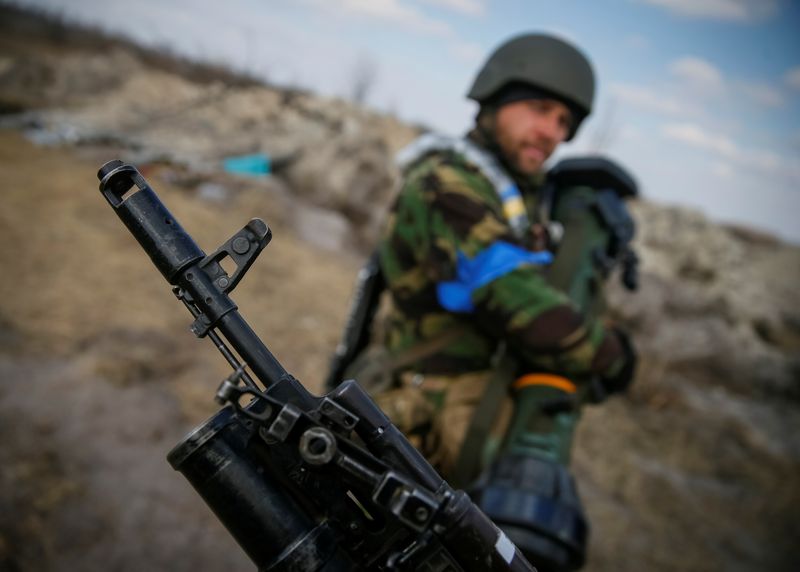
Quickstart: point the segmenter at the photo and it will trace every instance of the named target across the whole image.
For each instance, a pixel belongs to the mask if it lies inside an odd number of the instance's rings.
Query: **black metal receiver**
[[[508,538],[460,491],[454,491],[422,457],[353,380],[345,382],[323,397],[313,396],[285,370],[240,315],[229,294],[272,237],[267,224],[255,218],[208,257],[169,212],[135,167],[113,160],[98,171],[101,192],[194,317],[191,329],[198,337],[209,337],[235,370],[217,390],[216,399],[226,407],[188,435],[167,456],[172,466],[186,477],[257,566],[264,571],[422,570],[431,571],[534,571]],[[219,262],[229,257],[237,267],[230,276]],[[260,385],[246,372],[249,367]]]

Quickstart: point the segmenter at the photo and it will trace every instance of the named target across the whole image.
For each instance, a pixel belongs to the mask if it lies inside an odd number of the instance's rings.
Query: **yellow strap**
[[[523,215],[527,215],[526,208],[521,196],[514,196],[503,201],[502,206],[507,219],[512,219]]]
[[[521,376],[512,384],[512,389],[519,390],[525,387],[535,385],[543,385],[553,387],[561,390],[567,393],[575,393],[577,389],[576,385],[568,379],[557,375],[541,373],[534,373]]]

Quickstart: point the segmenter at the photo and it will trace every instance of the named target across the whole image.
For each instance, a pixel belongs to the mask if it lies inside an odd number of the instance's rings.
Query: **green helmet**
[[[555,37],[543,34],[526,34],[512,38],[494,51],[479,72],[467,96],[484,105],[503,88],[513,83],[522,83],[544,91],[558,99],[564,100],[577,116],[567,140],[573,137],[583,119],[591,113],[594,94],[594,74],[588,58],[573,45]]]

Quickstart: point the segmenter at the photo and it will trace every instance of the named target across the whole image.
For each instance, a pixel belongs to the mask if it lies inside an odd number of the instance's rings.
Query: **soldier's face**
[[[531,99],[505,104],[497,110],[495,118],[495,136],[507,160],[521,173],[531,175],[537,172],[558,146],[568,136],[572,120],[570,111],[562,102],[550,99]]]

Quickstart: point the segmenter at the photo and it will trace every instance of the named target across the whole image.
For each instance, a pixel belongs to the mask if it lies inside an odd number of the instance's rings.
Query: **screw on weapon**
[[[228,278],[224,276],[223,276],[218,279],[218,285],[222,288],[226,288],[229,284],[230,282]]]
[[[226,378],[221,383],[215,395],[215,400],[218,404],[223,405],[230,401],[238,398],[239,392],[239,383],[242,378],[246,365],[243,363]]]
[[[428,518],[429,514],[429,512],[427,508],[423,507],[418,507],[415,512],[415,517],[419,522],[423,522]]]
[[[312,465],[322,465],[331,461],[336,453],[336,443],[335,438],[331,432],[324,428],[320,427],[312,427],[304,432],[300,441],[300,453],[302,458],[308,463]]]
[[[250,242],[247,238],[239,236],[232,243],[232,248],[236,253],[241,255],[246,253],[250,248]]]
[[[224,379],[220,385],[215,395],[215,400],[219,405],[223,405],[230,401],[231,397],[238,387],[236,384],[232,383],[229,379]]]

